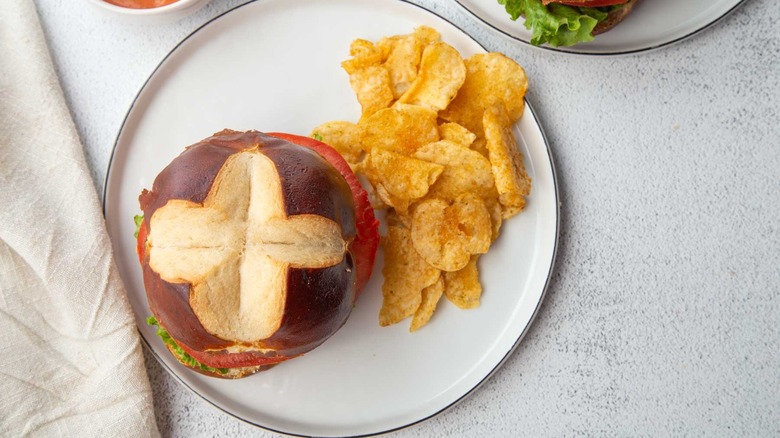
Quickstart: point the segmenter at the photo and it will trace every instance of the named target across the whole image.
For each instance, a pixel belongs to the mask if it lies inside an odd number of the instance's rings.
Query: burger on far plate
[[[137,247],[151,316],[146,322],[158,326],[157,332],[173,356],[184,365],[206,375],[237,379],[309,352],[332,336],[346,321],[359,294],[370,277],[378,244],[378,224],[366,194],[347,164],[334,149],[314,139],[287,134],[224,130],[187,148],[156,177],[151,190],[143,190],[138,199],[144,216],[138,219]]]
[[[536,45],[547,44],[554,47],[561,46],[569,46],[593,40],[595,35],[606,32],[621,22],[633,8],[638,0],[497,0],[500,4],[504,5],[512,20],[516,20],[521,16],[525,17],[525,27],[532,32],[531,44]]]

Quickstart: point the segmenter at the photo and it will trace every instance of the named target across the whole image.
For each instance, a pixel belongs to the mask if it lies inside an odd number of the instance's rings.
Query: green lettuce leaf
[[[204,371],[214,373],[227,374],[229,370],[228,368],[216,368],[210,367],[201,363],[191,356],[176,343],[166,330],[161,327],[156,319],[152,315],[146,319],[148,325],[157,327],[156,333],[163,341],[166,345],[170,346],[174,353],[180,361],[186,365],[203,370]]]
[[[138,234],[142,223],[144,219],[144,215],[135,215],[133,218],[135,224],[135,228],[134,237],[138,239]]]
[[[532,32],[531,44],[536,45],[548,44],[554,47],[561,46],[568,46],[593,40],[592,32],[598,23],[606,19],[608,15],[608,8],[595,8],[575,7],[558,4],[543,5],[540,0],[498,0],[498,3],[503,5],[513,21],[518,19],[521,15],[525,15],[525,27]]]

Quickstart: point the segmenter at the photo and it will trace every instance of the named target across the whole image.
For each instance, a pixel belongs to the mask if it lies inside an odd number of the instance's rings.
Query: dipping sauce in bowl
[[[117,6],[134,9],[147,9],[160,7],[169,5],[179,0],[103,0],[106,2]]]
[[[85,0],[91,4],[105,12],[121,18],[126,18],[129,20],[142,20],[150,22],[164,23],[179,19],[193,13],[211,1],[209,0]]]

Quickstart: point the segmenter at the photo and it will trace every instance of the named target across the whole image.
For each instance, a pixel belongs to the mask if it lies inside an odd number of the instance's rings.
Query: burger
[[[548,44],[553,47],[562,46],[570,46],[584,42],[592,41],[595,35],[606,32],[621,22],[629,13],[638,0],[497,0],[500,4],[504,5],[512,20],[516,20],[521,16],[525,16],[525,27],[532,32],[531,44],[536,45]]]
[[[366,193],[347,164],[334,149],[315,139],[287,134],[224,130],[187,148],[157,176],[150,191],[144,189],[138,197],[143,216],[137,220],[137,249],[151,316],[146,322],[157,327],[157,332],[172,355],[184,365],[206,375],[227,378],[243,377],[311,351],[329,338],[345,323],[358,296],[370,277],[378,244],[378,224]]]

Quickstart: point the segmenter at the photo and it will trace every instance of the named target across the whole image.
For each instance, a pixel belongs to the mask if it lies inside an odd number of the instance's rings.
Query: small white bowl
[[[177,20],[196,11],[211,1],[209,0],[178,0],[171,4],[155,8],[137,9],[118,6],[107,2],[103,0],[86,0],[91,4],[106,12],[135,19],[147,19],[153,21],[168,21]]]

